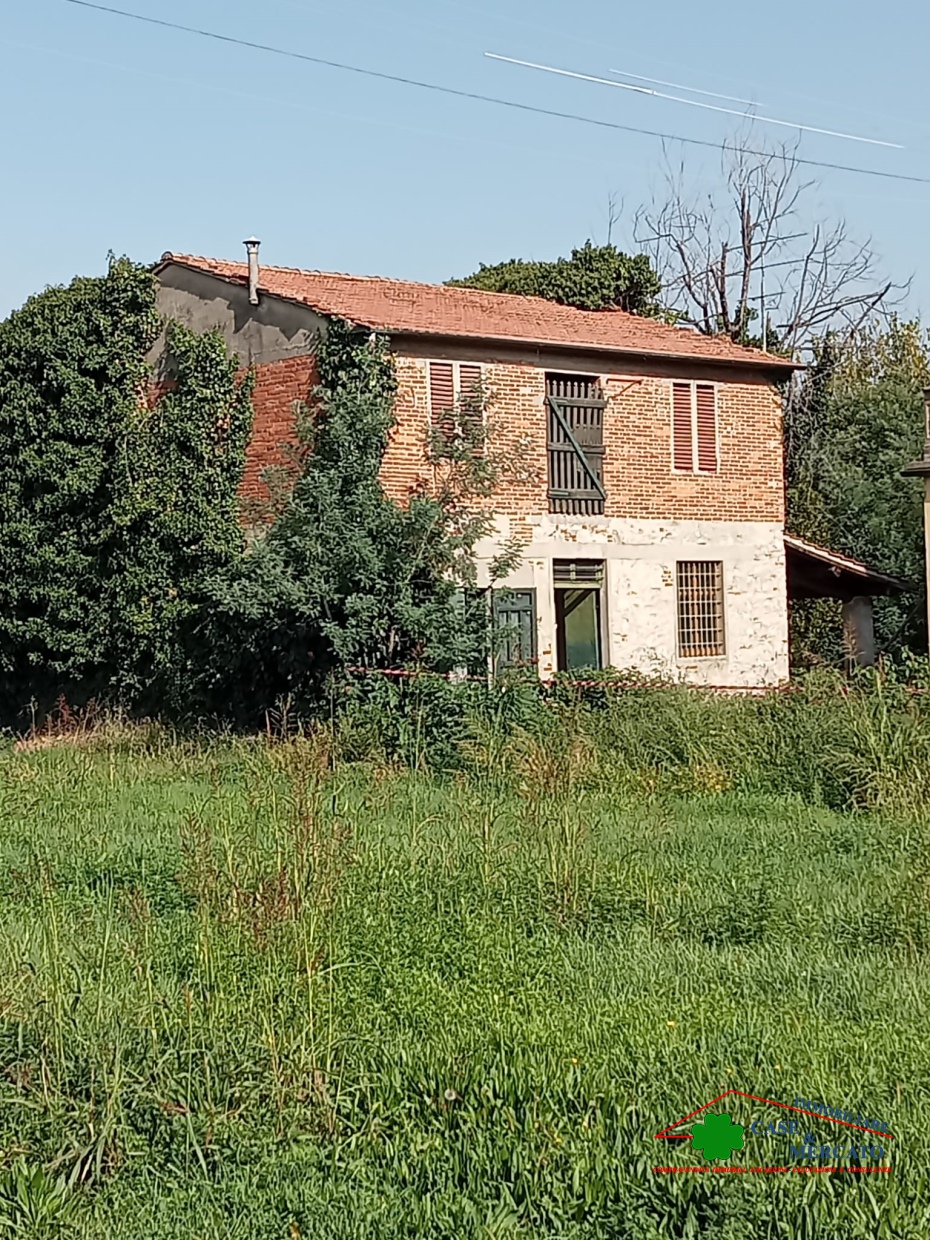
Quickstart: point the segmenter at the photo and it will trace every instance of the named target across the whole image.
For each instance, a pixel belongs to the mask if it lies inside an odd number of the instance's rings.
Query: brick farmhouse
[[[497,586],[495,613],[507,634],[504,657],[535,660],[542,678],[576,667],[607,666],[669,675],[698,684],[744,688],[776,685],[788,678],[788,558],[823,575],[825,554],[790,539],[786,550],[781,385],[796,367],[782,358],[620,311],[587,312],[536,299],[384,279],[266,267],[259,270],[254,242],[249,265],[167,253],[158,266],[160,311],[199,330],[219,328],[242,364],[255,370],[254,427],[243,486],[244,498],[262,498],[264,470],[280,460],[280,446],[293,435],[294,403],[306,399],[315,381],[315,346],[333,316],[389,335],[399,381],[396,422],[380,475],[386,493],[400,503],[432,474],[427,449],[430,427],[441,421],[477,381],[486,395],[491,447],[515,466],[494,502],[495,540],[479,547],[481,584]],[[521,565],[505,582],[488,583],[487,567],[501,541],[517,537],[524,547]],[[864,565],[826,565],[849,600],[882,589],[863,584]]]

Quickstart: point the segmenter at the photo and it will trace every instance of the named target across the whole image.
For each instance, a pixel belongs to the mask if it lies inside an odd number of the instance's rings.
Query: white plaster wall
[[[783,527],[777,523],[709,521],[642,521],[630,519],[551,516],[531,517],[521,565],[502,585],[537,591],[539,670],[543,679],[554,672],[556,659],[555,616],[552,564],[553,559],[603,559],[606,567],[605,649],[610,666],[651,674],[662,673],[691,683],[723,687],[750,688],[775,685],[788,679],[787,585]],[[676,562],[694,559],[718,560],[723,563],[726,655],[719,659],[678,659],[675,575]],[[496,521],[497,537],[479,546],[482,583],[488,585],[487,566],[498,545],[512,533],[508,518]]]

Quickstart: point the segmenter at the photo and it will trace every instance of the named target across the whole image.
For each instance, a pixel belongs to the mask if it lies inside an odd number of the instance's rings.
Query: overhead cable
[[[229,44],[368,77],[520,111],[589,125],[614,131],[630,133],[717,150],[724,144],[706,139],[699,139],[537,106],[405,77],[306,54],[139,14],[86,0],[62,0],[67,4]],[[796,157],[794,161],[801,165],[918,184],[930,184],[930,178]],[[772,153],[727,143],[727,149],[767,159]]]

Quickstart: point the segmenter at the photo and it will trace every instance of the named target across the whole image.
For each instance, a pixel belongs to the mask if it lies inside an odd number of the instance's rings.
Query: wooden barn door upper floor
[[[598,379],[566,374],[546,374],[546,389],[548,420],[549,510],[553,513],[596,515],[604,513],[605,496],[603,484],[605,398]]]

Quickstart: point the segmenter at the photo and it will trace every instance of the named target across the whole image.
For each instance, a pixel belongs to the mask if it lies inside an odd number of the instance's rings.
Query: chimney
[[[244,243],[246,247],[248,255],[249,285],[249,300],[251,305],[255,306],[259,305],[259,279],[260,275],[259,254],[260,241],[253,236]]]

